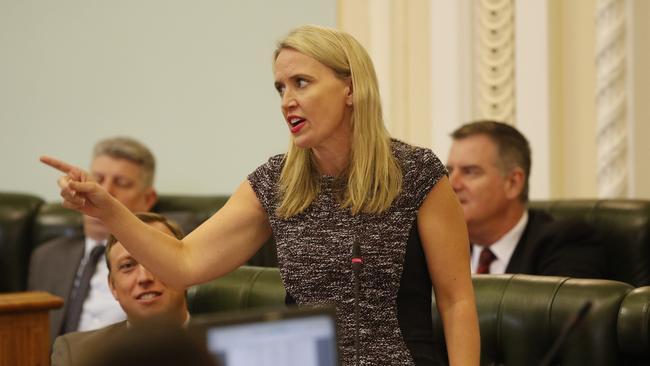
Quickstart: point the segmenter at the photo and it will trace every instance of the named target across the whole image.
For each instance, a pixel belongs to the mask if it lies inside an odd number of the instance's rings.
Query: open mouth
[[[298,133],[303,127],[305,125],[306,119],[298,117],[289,117],[288,121],[290,125],[290,129],[293,134]]]
[[[155,291],[151,291],[149,292],[145,292],[141,294],[136,297],[137,300],[147,301],[152,300],[156,298],[161,296],[163,294],[160,292]]]
[[[296,127],[305,121],[305,119],[296,117],[290,119],[289,122],[292,128]]]

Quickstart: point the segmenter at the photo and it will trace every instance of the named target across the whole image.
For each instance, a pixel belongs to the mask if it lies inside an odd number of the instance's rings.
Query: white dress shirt
[[[490,266],[490,274],[503,274],[505,271],[519,240],[520,240],[528,220],[528,212],[525,210],[523,215],[515,226],[497,241],[489,246],[489,248],[496,257]],[[476,274],[480,254],[484,247],[481,245],[472,244],[471,263],[471,272]]]
[[[97,329],[126,319],[126,315],[118,303],[113,296],[108,285],[108,269],[103,257],[98,261],[96,270],[90,281],[90,289],[84,304],[79,324],[78,331],[85,331]],[[86,237],[84,257],[82,263],[86,262],[93,247],[97,245],[105,245],[105,241],[99,241]]]

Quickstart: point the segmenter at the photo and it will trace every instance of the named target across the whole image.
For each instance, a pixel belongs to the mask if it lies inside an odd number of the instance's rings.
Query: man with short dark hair
[[[28,289],[47,291],[64,299],[64,308],[50,312],[50,335],[52,340],[58,335],[72,331],[96,329],[125,319],[125,314],[114,300],[105,279],[107,274],[105,266],[97,263],[109,234],[108,230],[100,220],[87,216],[83,216],[83,236],[56,238],[37,247],[32,254],[29,268]],[[134,139],[123,137],[115,137],[100,141],[95,145],[90,170],[95,180],[129,209],[134,212],[149,211],[158,199],[153,184],[155,165],[154,156],[148,148]]]
[[[565,276],[587,278],[602,278],[605,274],[606,263],[603,246],[591,226],[581,221],[554,221],[547,213],[527,208],[529,179],[531,164],[531,151],[527,139],[512,126],[494,121],[477,121],[462,126],[451,134],[453,140],[448,159],[449,180],[462,206],[472,246],[471,265],[472,273],[518,273]]]
[[[82,332],[73,332],[57,337],[54,346],[52,356],[52,366],[70,366],[78,363],[85,358],[92,357],[95,351],[101,349],[102,345],[110,342],[121,336],[126,329],[155,321],[162,321],[176,325],[185,325],[190,320],[184,291],[175,289],[167,286],[155,277],[134,258],[130,254],[115,237],[111,236],[106,245],[105,260],[108,271],[108,282],[112,295],[127,316],[127,320],[95,330]],[[137,217],[154,228],[179,239],[183,236],[178,225],[158,214],[152,213],[138,213]]]

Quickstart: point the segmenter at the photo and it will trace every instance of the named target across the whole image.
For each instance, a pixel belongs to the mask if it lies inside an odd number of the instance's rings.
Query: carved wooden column
[[[596,23],[596,36],[597,52],[596,56],[597,76],[596,106],[597,114],[597,147],[598,158],[597,163],[598,193],[599,197],[604,198],[626,197],[628,188],[628,156],[626,70],[626,21],[624,1],[620,0],[599,0],[597,4]]]
[[[49,316],[49,310],[63,306],[63,300],[46,292],[22,292],[20,293],[8,293],[0,294],[0,366],[47,366],[50,362]]]
[[[515,42],[514,0],[475,0],[474,4],[475,16],[475,31],[474,50],[475,54],[474,75],[474,117],[482,119],[493,119],[510,123],[514,123],[516,119],[515,82]]]

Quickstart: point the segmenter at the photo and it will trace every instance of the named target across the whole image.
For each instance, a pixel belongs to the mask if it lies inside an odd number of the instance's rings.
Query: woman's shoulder
[[[255,183],[259,181],[263,181],[274,180],[278,178],[281,172],[284,162],[285,158],[285,154],[279,154],[270,157],[266,162],[256,168],[253,172],[249,174],[248,178],[251,183]]]
[[[284,162],[286,154],[278,154],[270,157],[265,164],[273,168],[278,169],[282,169]]]
[[[402,170],[404,188],[417,193],[416,196],[423,198],[433,185],[434,185],[444,176],[448,174],[445,166],[433,152],[431,149],[412,145],[396,139],[392,139],[392,145],[393,153]]]
[[[431,149],[417,146],[392,138],[391,143],[393,154],[401,163],[406,163],[415,164],[429,162],[433,160],[438,160],[438,159]]]

